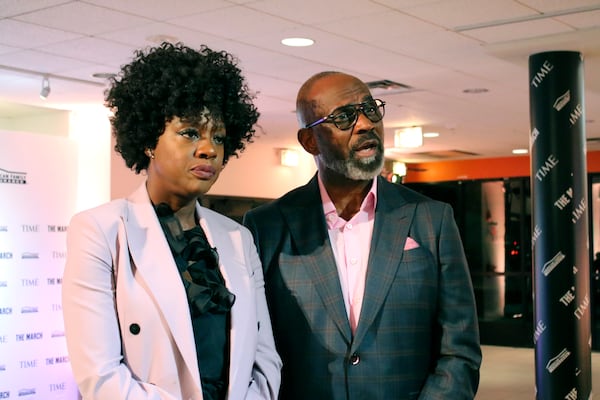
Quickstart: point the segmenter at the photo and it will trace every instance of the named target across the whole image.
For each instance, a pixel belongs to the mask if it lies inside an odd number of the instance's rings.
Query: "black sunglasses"
[[[345,105],[334,110],[332,113],[305,126],[305,128],[311,128],[323,123],[333,123],[339,130],[347,130],[352,128],[356,123],[358,119],[358,113],[361,112],[372,122],[376,123],[383,119],[385,112],[385,102],[379,99],[373,99],[361,103]]]

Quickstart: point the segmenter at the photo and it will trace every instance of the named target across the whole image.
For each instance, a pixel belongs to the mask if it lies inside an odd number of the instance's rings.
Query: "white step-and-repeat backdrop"
[[[78,399],[78,392],[73,379],[65,342],[61,302],[61,287],[66,251],[66,232],[69,221],[75,210],[77,197],[77,145],[67,138],[44,135],[0,131],[0,399],[46,400],[63,399]]]

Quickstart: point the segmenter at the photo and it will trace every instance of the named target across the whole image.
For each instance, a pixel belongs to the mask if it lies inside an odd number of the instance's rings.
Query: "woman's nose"
[[[210,137],[202,136],[196,144],[195,157],[203,159],[209,159],[216,158],[217,154],[216,149]]]

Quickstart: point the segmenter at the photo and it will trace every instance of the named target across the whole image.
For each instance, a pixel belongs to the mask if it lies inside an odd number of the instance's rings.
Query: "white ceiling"
[[[71,109],[82,104],[103,104],[104,80],[92,77],[92,73],[113,73],[130,60],[133,49],[154,44],[152,38],[167,37],[193,47],[205,44],[215,49],[225,49],[238,57],[251,89],[256,92],[262,127],[261,146],[286,147],[296,145],[296,120],[293,114],[297,89],[310,75],[323,70],[342,70],[353,74],[366,81],[390,80],[413,88],[400,93],[375,94],[386,101],[386,147],[392,147],[395,128],[420,125],[427,131],[438,131],[441,137],[425,140],[423,148],[388,153],[407,162],[456,158],[510,156],[513,148],[527,148],[529,141],[529,55],[543,51],[568,50],[579,51],[584,55],[586,131],[587,138],[600,138],[600,0],[179,0],[0,0],[0,117],[5,118],[36,112],[36,107]],[[281,46],[280,39],[300,36],[315,39],[315,46],[301,48]],[[50,76],[51,94],[45,102],[38,97],[43,74]],[[484,94],[467,94],[464,89],[487,88]],[[587,148],[592,150],[595,142],[590,141]]]

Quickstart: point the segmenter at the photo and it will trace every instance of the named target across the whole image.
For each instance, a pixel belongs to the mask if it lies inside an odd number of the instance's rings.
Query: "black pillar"
[[[583,60],[580,52],[556,51],[534,54],[529,57],[531,141],[531,152],[533,273],[534,281],[534,328],[536,399],[541,400],[587,400],[591,394],[591,347],[588,212],[584,101],[584,77]]]

